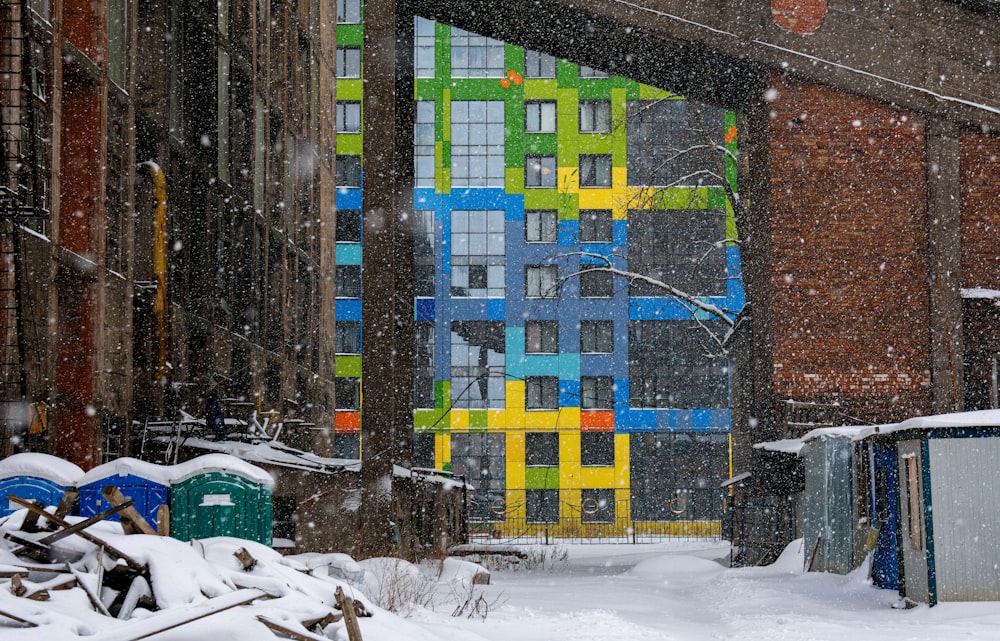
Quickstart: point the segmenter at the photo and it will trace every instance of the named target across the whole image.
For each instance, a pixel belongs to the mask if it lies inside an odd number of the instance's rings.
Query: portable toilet
[[[272,544],[272,495],[275,481],[266,471],[243,460],[226,454],[208,454],[174,466],[174,474],[171,480],[171,537],[184,540],[221,536],[242,538],[268,545]]]
[[[85,472],[75,464],[47,454],[26,452],[12,455],[0,461],[0,517],[5,517],[23,507],[14,502],[6,499],[7,495],[13,495],[28,501],[39,501],[49,506],[58,504],[66,490],[75,487],[79,479]]]
[[[126,499],[131,499],[135,502],[133,506],[153,528],[157,529],[157,513],[160,505],[168,505],[169,483],[171,467],[159,465],[126,457],[117,459],[93,468],[82,476],[78,483],[79,493],[79,515],[87,517],[96,515],[112,507],[103,496],[103,491],[106,486],[116,486]],[[107,520],[120,521],[120,514],[114,514]]]

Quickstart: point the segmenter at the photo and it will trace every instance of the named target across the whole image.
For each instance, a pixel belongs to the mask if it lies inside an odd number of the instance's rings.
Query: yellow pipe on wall
[[[166,223],[167,201],[167,191],[165,174],[158,164],[150,160],[139,164],[149,170],[152,183],[152,193],[155,204],[153,227],[152,269],[157,284],[154,301],[154,315],[156,319],[158,355],[156,381],[167,382],[167,337],[166,318],[167,296],[167,228]]]

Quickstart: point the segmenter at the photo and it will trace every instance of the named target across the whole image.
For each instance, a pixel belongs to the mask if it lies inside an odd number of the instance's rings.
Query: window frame
[[[581,432],[581,440],[580,461],[581,467],[615,467],[615,445],[614,432],[600,432]]]
[[[557,59],[551,55],[531,50],[525,48],[524,53],[524,78],[556,78],[557,70]],[[551,72],[548,71],[548,64],[551,60]]]
[[[580,354],[610,354],[614,352],[614,321],[609,319],[584,319],[580,321]],[[597,333],[601,327],[610,327],[610,331],[607,332],[607,339],[611,349],[607,351],[600,351],[596,349],[598,341],[602,336]],[[585,333],[593,333],[594,350],[584,348],[590,345],[585,346],[584,341],[585,337]],[[585,332],[585,327],[594,329]]]
[[[579,238],[580,243],[613,243],[613,212],[608,209],[581,209],[578,216]],[[597,232],[604,232],[603,235]]]
[[[341,320],[335,321],[335,354],[356,355],[361,353],[361,321]]]
[[[555,243],[558,239],[558,214],[557,210],[539,209],[525,210],[525,243]],[[532,221],[535,217],[538,221]],[[533,233],[537,228],[537,234]]]
[[[610,100],[605,100],[595,99],[593,100],[580,100],[578,104],[578,132],[582,134],[607,134],[611,133],[611,123],[612,113]],[[597,116],[603,114],[606,110],[606,125],[601,127],[601,119]],[[585,128],[584,124],[588,119],[592,124],[591,128]],[[585,118],[585,112],[590,111],[589,117]]]
[[[336,299],[359,299],[361,296],[361,265],[335,265],[335,277]]]
[[[525,494],[526,510],[526,522],[530,524],[554,524],[559,522],[559,489],[527,489]]]
[[[361,0],[337,0],[336,7],[336,18],[337,24],[361,24],[362,15]]]
[[[579,188],[611,188],[613,184],[613,160],[611,154],[579,154]],[[606,182],[601,179],[601,174],[606,170]],[[584,166],[589,163],[589,167]],[[606,164],[606,167],[601,166]]]
[[[596,376],[580,376],[580,410],[614,410],[614,380],[612,376],[604,375]],[[589,386],[593,389],[584,389]]]
[[[612,298],[614,295],[614,281],[612,272],[599,270],[600,265],[581,264],[578,276],[579,284],[579,294],[581,298],[595,299],[598,298]]]
[[[362,226],[360,210],[352,209],[338,209],[335,213],[335,243],[361,243],[361,230]],[[356,224],[348,226],[348,222]]]
[[[524,104],[524,130],[526,134],[552,134],[557,132],[558,122],[558,113],[557,102],[552,100],[527,100]],[[550,120],[550,126],[546,128],[547,120]],[[546,114],[547,111],[551,111],[551,114]]]
[[[360,134],[362,125],[361,101],[337,101],[335,105],[336,111],[335,124],[336,122],[336,133],[341,134]]]
[[[526,376],[525,381],[525,411],[548,411],[557,410],[559,406],[559,389],[558,376]]]
[[[546,320],[532,319],[525,321],[524,334],[524,349],[526,354],[557,354],[559,347],[559,322],[555,320]],[[532,335],[536,330],[532,328],[537,328],[537,345]]]
[[[361,407],[361,394],[360,389],[361,383],[361,379],[357,377],[336,377],[334,380],[335,406],[336,410],[345,410],[358,411]]]
[[[558,269],[557,265],[536,264],[525,266],[525,298],[530,299],[556,299],[559,295],[559,284]],[[552,287],[543,290],[545,278],[542,276],[552,273]],[[533,286],[533,280],[538,280],[537,288]],[[532,277],[537,273],[537,278]]]
[[[525,432],[525,467],[559,467],[560,459],[560,450],[559,433],[554,431]]]
[[[337,154],[336,161],[335,186],[339,188],[360,188],[362,180],[362,164],[360,155],[352,154]],[[348,176],[346,169],[342,169],[346,163],[349,163],[351,172]]]
[[[336,52],[335,71],[335,77],[339,79],[358,79],[362,77],[362,48],[358,46],[348,45],[337,46]],[[349,52],[357,55],[348,57]]]
[[[581,523],[613,523],[616,519],[616,511],[615,490],[611,488],[586,488],[581,490],[581,504],[580,508],[581,518]],[[590,501],[596,502],[596,509],[592,511],[590,507],[594,504]]]
[[[524,179],[524,185],[526,189],[549,189],[556,188],[558,183],[558,163],[556,155],[546,154],[533,154],[525,156]]]

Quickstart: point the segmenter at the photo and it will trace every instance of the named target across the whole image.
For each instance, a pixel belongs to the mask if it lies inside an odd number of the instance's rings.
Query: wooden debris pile
[[[84,519],[68,516],[77,497],[75,490],[68,490],[59,504],[52,508],[8,494],[7,500],[24,508],[0,523],[0,628],[36,628],[52,623],[48,613],[59,611],[59,592],[73,590],[83,592],[90,607],[85,623],[81,616],[80,634],[96,641],[134,641],[240,608],[251,608],[245,614],[259,623],[265,638],[323,641],[346,634],[349,641],[362,641],[358,616],[372,616],[362,602],[350,597],[336,581],[312,573],[309,569],[275,561],[281,556],[262,545],[238,539],[224,539],[207,552],[204,542],[185,543],[164,538],[169,533],[169,515],[164,508],[158,515],[158,530],[152,527],[116,487],[108,486],[102,492],[111,507],[100,514]],[[126,545],[132,534],[147,535],[194,558],[213,579],[210,588],[194,589],[194,594],[183,603],[156,593],[162,587],[167,591],[171,577],[157,579],[156,566],[147,554],[136,554],[134,549],[145,550],[144,545]],[[119,514],[120,524],[109,527],[107,518]],[[218,549],[224,549],[230,560],[220,562]],[[287,596],[297,607],[283,607],[281,601]],[[51,601],[51,611],[42,607]]]

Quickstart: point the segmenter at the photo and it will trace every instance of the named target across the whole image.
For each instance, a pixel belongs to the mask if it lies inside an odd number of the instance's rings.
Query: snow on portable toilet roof
[[[272,476],[263,469],[237,457],[220,453],[213,453],[200,456],[185,462],[179,463],[171,467],[171,482],[179,482],[200,474],[204,474],[212,472],[231,473],[237,474],[273,490],[275,482]]]
[[[82,486],[101,480],[118,476],[126,476],[131,475],[166,486],[170,484],[170,467],[156,464],[129,457],[123,457],[95,467],[87,472],[78,480],[77,485]]]
[[[0,461],[0,478],[9,478],[19,476],[28,476],[46,479],[67,487],[75,485],[85,473],[79,466],[49,454],[29,452],[10,455]]]

